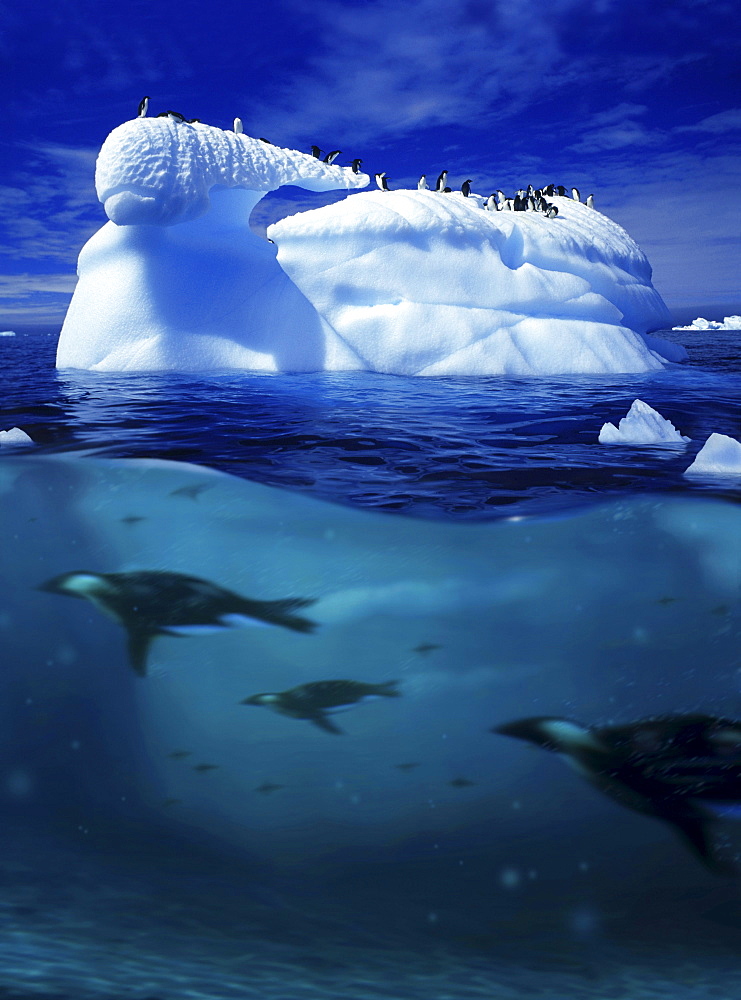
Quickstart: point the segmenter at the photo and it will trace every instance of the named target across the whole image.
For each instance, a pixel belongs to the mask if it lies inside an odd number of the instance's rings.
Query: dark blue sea
[[[495,731],[518,720],[549,716],[599,732],[652,719],[660,727],[638,733],[646,753],[669,746],[667,717],[741,719],[741,480],[692,480],[681,475],[712,431],[741,438],[741,332],[675,332],[691,362],[643,376],[420,379],[358,374],[102,374],[54,369],[57,330],[28,330],[0,340],[0,429],[23,428],[36,444],[0,453],[0,920],[0,1000],[602,1000],[739,1000],[741,989],[741,826],[733,815],[706,815],[706,857],[667,817],[690,780],[708,785],[737,765],[733,720],[723,724],[720,749],[698,745],[651,776],[669,788],[660,818],[601,793],[550,749]],[[618,422],[639,397],[693,440],[685,449],[606,447],[596,441],[603,422]],[[307,701],[325,681],[369,685],[326,711]],[[131,639],[144,631],[149,640],[142,662]],[[233,627],[215,628],[218,606]]]

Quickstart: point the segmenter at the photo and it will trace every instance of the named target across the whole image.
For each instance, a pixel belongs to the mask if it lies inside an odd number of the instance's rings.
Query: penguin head
[[[572,753],[580,749],[601,749],[599,742],[586,727],[565,718],[544,716],[521,719],[493,727],[491,731],[497,734],[505,735],[524,740],[545,749],[559,753]]]
[[[75,571],[62,574],[47,581],[37,586],[36,589],[41,591],[83,598],[107,589],[105,581],[100,575],[83,571]]]
[[[240,704],[262,706],[274,704],[280,700],[280,695],[273,693],[261,693],[249,697],[241,701]]]

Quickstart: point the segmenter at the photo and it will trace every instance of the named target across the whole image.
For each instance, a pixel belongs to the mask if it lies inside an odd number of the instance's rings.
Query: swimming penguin
[[[389,191],[388,182],[385,172],[375,174],[376,183],[379,189],[383,191]]]
[[[587,207],[594,209],[594,198],[593,194],[589,194],[586,200],[586,203]]]
[[[573,187],[572,190],[572,196],[573,200],[578,201],[580,201],[580,194],[579,190],[575,187]]]
[[[465,198],[469,197],[471,188],[471,179],[466,179],[468,180],[464,181],[461,187],[461,190]]]
[[[138,117],[146,117],[147,115],[150,96],[145,96],[140,102],[138,108]]]
[[[446,186],[448,170],[443,170],[437,179],[435,191],[440,192],[444,192]]]
[[[312,156],[316,158],[321,158],[323,152],[317,145],[311,145],[311,150]]]
[[[364,160],[357,158],[352,161],[351,166],[353,173],[358,174],[360,173],[360,166]]]
[[[131,666],[139,676],[145,676],[147,656],[151,642],[157,635],[187,635],[250,624],[275,625],[301,632],[313,632],[316,622],[293,614],[297,610],[314,603],[314,599],[294,598],[264,601],[247,598],[202,579],[174,572],[150,571],[99,574],[84,571],[62,573],[36,588],[46,592],[87,599],[100,611],[112,618],[126,629],[128,636],[128,649]]]
[[[237,134],[243,134],[243,124],[242,119],[238,117],[234,119],[233,126],[233,131]]]
[[[555,717],[525,718],[494,727],[491,732],[522,739],[558,754],[596,788],[626,807],[669,823],[707,866],[716,871],[728,871],[728,866],[716,857],[710,825],[717,819],[741,809],[741,721],[698,714],[678,714],[645,719],[631,724],[591,729],[567,719]]]
[[[255,791],[266,795],[282,789],[286,786],[282,786],[284,785],[268,782],[266,782],[255,788]]]
[[[328,153],[327,153],[323,160],[323,162],[329,165],[333,164],[336,158],[341,154],[342,150],[334,150]]]
[[[240,704],[266,707],[278,713],[297,719],[306,720],[326,731],[335,734],[343,734],[342,730],[327,717],[328,713],[340,711],[362,701],[379,697],[400,697],[397,680],[374,684],[347,680],[329,680],[307,683],[282,692],[256,694],[243,700]]]
[[[420,178],[418,182],[418,190],[428,190],[429,188],[426,178],[426,176],[424,173]]]

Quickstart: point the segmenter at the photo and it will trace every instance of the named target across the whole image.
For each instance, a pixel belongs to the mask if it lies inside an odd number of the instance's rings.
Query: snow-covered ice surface
[[[672,329],[677,330],[741,330],[741,316],[737,315],[733,315],[724,318],[722,321],[709,320],[702,317],[697,317],[689,326],[678,326]]]
[[[399,374],[456,375],[644,372],[661,368],[663,341],[654,337],[650,348],[639,334],[668,326],[668,311],[651,283],[651,268],[644,254],[623,229],[600,213],[570,199],[555,197],[560,213],[555,220],[534,212],[490,212],[482,210],[480,199],[456,193],[442,195],[429,191],[370,191],[335,204],[286,218],[269,227],[268,234],[277,243],[279,263],[322,315],[363,360],[368,370]],[[672,359],[687,357],[671,344]]]
[[[302,154],[209,126],[145,118],[125,123],[113,131],[100,150],[95,185],[111,221],[92,237],[80,253],[77,285],[59,341],[56,366],[109,371],[148,370],[196,371],[232,368],[287,372],[361,370],[398,374],[453,375],[648,372],[685,357],[682,350],[646,333],[669,326],[668,310],[651,283],[651,268],[644,254],[624,230],[600,213],[570,199],[556,199],[560,215],[553,221],[538,213],[485,212],[480,198],[412,191],[367,193],[275,223],[268,232],[278,249],[249,230],[249,215],[264,193],[289,183],[317,191],[365,187],[369,178]]]
[[[735,477],[741,478],[741,442],[729,436],[719,433],[712,433],[696,456],[693,462],[683,474],[687,476]]]
[[[682,446],[689,442],[690,438],[682,435],[673,424],[649,405],[637,398],[631,406],[626,416],[621,419],[617,427],[611,422],[603,424],[598,437],[599,443],[606,444],[676,446]]]
[[[31,437],[21,429],[16,427],[6,430],[0,430],[0,447],[26,446],[34,443]]]

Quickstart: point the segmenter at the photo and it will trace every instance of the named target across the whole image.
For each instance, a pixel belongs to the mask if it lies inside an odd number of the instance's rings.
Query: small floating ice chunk
[[[601,444],[675,446],[683,446],[692,439],[681,435],[671,422],[643,401],[636,399],[625,417],[620,420],[618,427],[611,423],[605,423],[600,430],[598,439]]]
[[[0,431],[0,447],[17,446],[25,446],[34,443],[31,437],[18,427],[14,427],[9,430]]]
[[[732,476],[741,478],[741,442],[729,436],[718,433],[712,433],[696,456],[693,462],[684,473],[685,476]]]
[[[12,337],[16,336],[16,332],[11,330],[6,330],[8,331],[0,331],[0,337]]]

